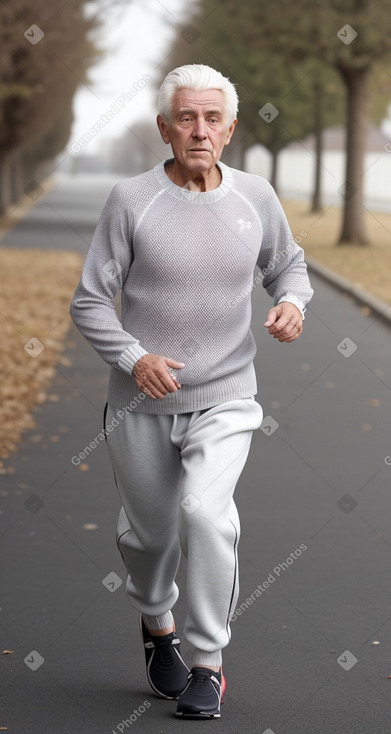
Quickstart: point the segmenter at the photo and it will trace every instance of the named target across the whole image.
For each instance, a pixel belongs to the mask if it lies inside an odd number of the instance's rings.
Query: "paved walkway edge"
[[[335,287],[339,290],[352,295],[360,302],[368,306],[381,318],[389,324],[391,324],[391,305],[375,297],[363,290],[354,286],[351,282],[322,265],[305,256],[309,272],[311,271]]]

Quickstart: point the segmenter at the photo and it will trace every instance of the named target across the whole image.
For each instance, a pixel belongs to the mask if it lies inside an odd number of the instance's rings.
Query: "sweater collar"
[[[203,192],[196,192],[185,189],[172,182],[165,172],[165,164],[175,159],[172,158],[162,161],[153,168],[154,172],[161,186],[171,195],[178,199],[190,202],[204,203],[208,204],[219,200],[225,196],[232,187],[233,181],[231,169],[219,160],[217,164],[221,172],[222,179],[218,188]]]

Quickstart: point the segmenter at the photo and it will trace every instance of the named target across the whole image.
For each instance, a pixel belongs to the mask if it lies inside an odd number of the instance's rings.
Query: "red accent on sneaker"
[[[222,705],[223,701],[223,697],[226,689],[226,681],[221,668],[221,687],[220,702]]]

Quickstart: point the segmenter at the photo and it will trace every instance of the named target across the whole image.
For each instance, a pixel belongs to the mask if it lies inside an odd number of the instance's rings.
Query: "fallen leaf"
[[[379,407],[380,405],[380,400],[376,398],[368,398],[367,401],[366,401],[369,406],[374,407]]]
[[[362,306],[360,310],[363,315],[370,315],[371,313],[371,309],[367,306]]]

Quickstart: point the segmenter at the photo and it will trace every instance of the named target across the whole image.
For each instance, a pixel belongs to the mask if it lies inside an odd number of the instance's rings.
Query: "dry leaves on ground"
[[[80,275],[83,258],[75,252],[35,250],[22,250],[0,247],[0,269],[2,276],[2,287],[0,295],[0,320],[2,339],[0,374],[0,418],[2,429],[0,440],[0,461],[15,451],[24,431],[35,426],[32,410],[47,399],[46,391],[54,375],[56,365],[66,359],[61,353],[64,347],[64,340],[70,323],[69,304]]]
[[[342,209],[334,205],[325,207],[321,213],[310,213],[308,201],[281,200],[293,233],[309,258],[316,261],[343,277],[355,286],[388,303],[390,302],[391,262],[391,214],[367,211],[365,217],[370,246],[348,245],[337,246],[336,243],[340,232]]]

